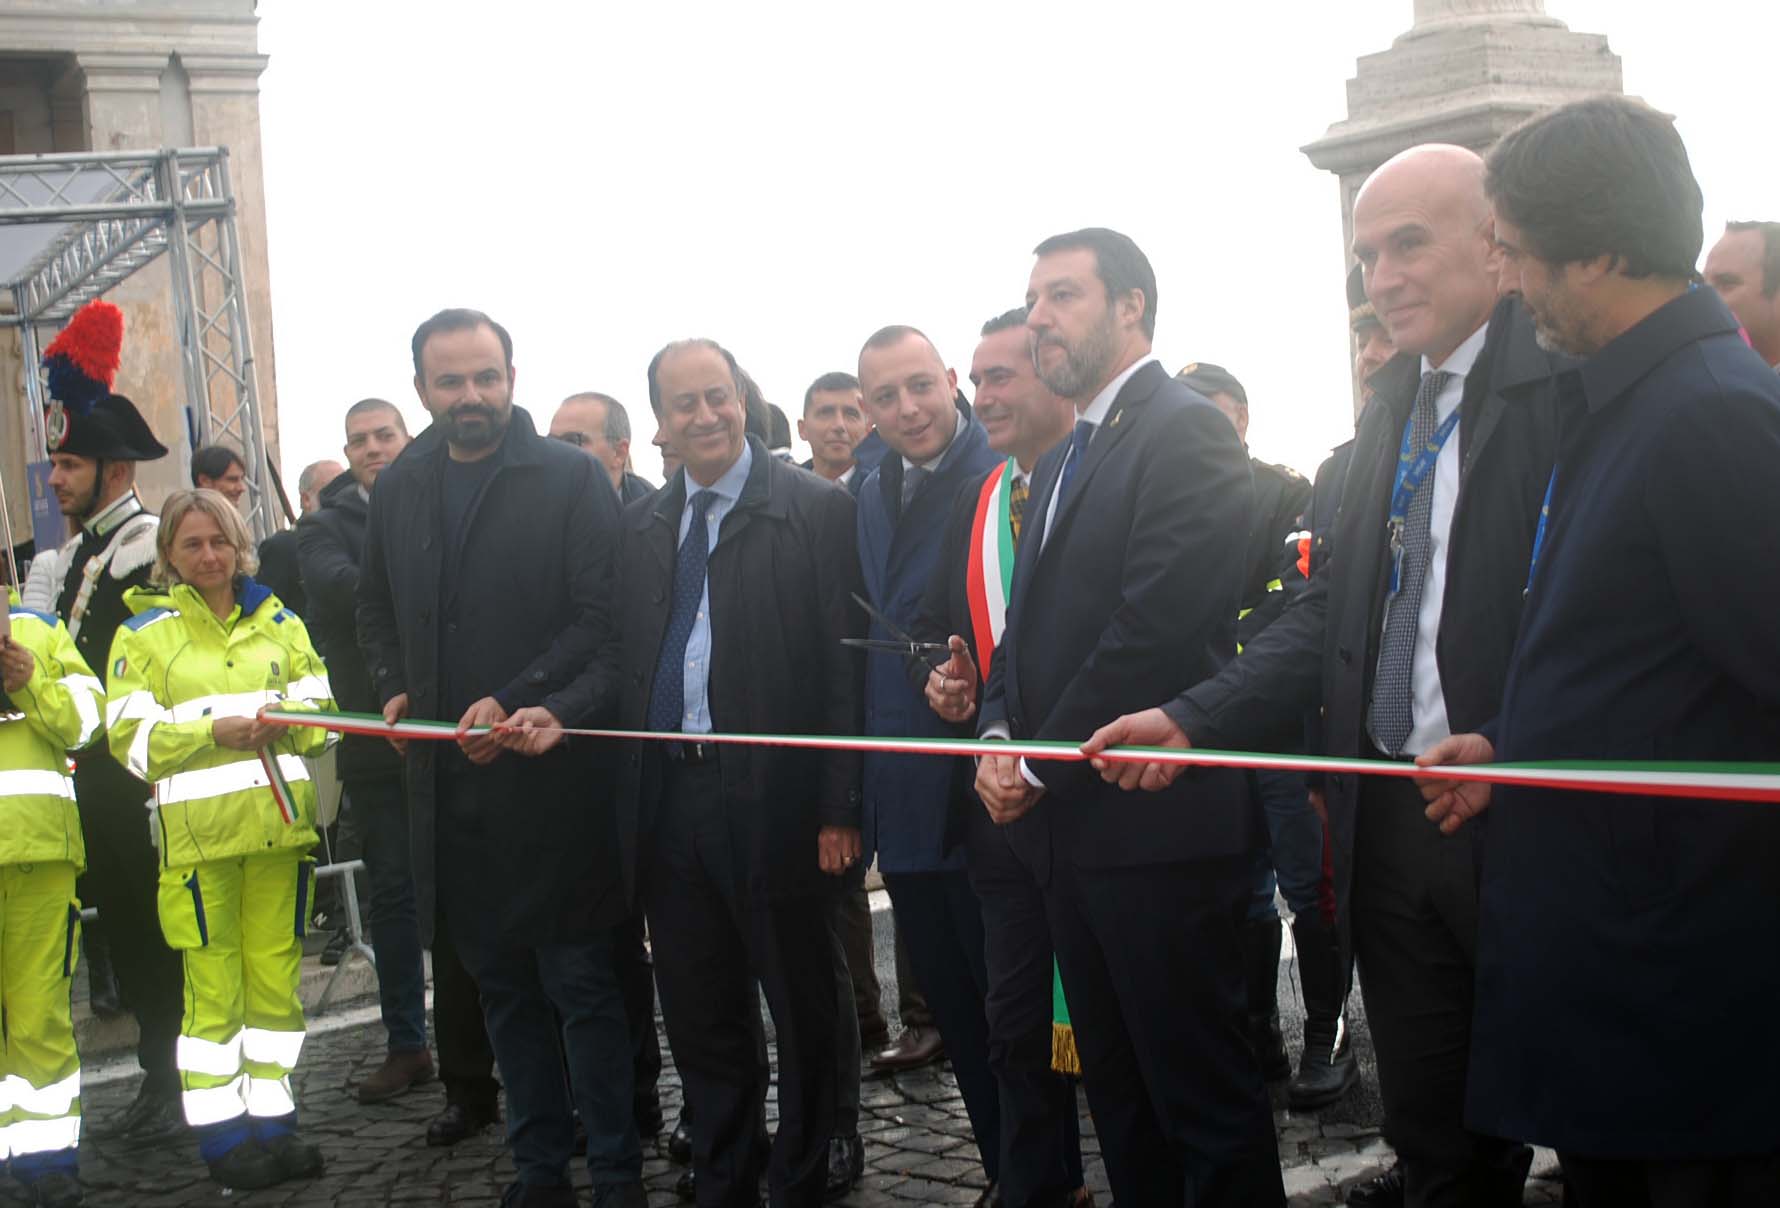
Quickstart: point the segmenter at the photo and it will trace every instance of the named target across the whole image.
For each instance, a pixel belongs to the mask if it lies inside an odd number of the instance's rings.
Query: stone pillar
[[[1623,90],[1621,63],[1603,35],[1576,33],[1544,12],[1543,0],[1413,0],[1413,26],[1387,50],[1361,58],[1347,86],[1348,116],[1330,126],[1323,137],[1301,148],[1314,165],[1338,177],[1344,262],[1351,265],[1353,199],[1370,173],[1388,158],[1412,146],[1430,142],[1456,143],[1482,152],[1525,118],[1566,101]]]

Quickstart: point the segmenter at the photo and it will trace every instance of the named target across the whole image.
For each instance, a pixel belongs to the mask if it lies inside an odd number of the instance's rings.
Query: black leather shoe
[[[262,1142],[266,1151],[273,1157],[284,1180],[308,1179],[318,1177],[323,1173],[324,1163],[320,1150],[315,1145],[304,1142],[294,1134],[284,1134]]]
[[[997,1184],[991,1183],[973,1203],[973,1208],[1001,1208],[1003,1201]]]
[[[592,1208],[647,1208],[647,1195],[643,1185],[640,1181],[618,1184],[596,1185],[593,1189]]]
[[[478,1134],[495,1121],[495,1113],[482,1111],[463,1104],[449,1102],[443,1112],[429,1123],[426,1136],[428,1145],[434,1147],[449,1147]]]
[[[894,1071],[912,1070],[936,1062],[944,1057],[944,1042],[937,1028],[929,1027],[909,1027],[891,1044],[871,1056],[870,1064],[874,1069]]]
[[[121,1140],[133,1146],[157,1143],[180,1137],[186,1130],[178,1090],[152,1090],[145,1084],[129,1107],[102,1123],[94,1132],[95,1136]]]
[[[692,1167],[688,1166],[677,1179],[674,1188],[675,1197],[682,1202],[691,1203],[696,1202],[696,1176]]]
[[[1350,973],[1336,929],[1311,911],[1295,918],[1293,928],[1305,1008],[1304,1045],[1299,1070],[1289,1083],[1287,1101],[1291,1110],[1306,1111],[1324,1107],[1341,1099],[1358,1081],[1358,1071],[1345,1021],[1345,1003],[1350,983]]]
[[[554,1184],[538,1184],[515,1182],[504,1188],[500,1208],[579,1208],[574,1187],[569,1183]]]
[[[319,963],[326,968],[339,965],[352,944],[350,933],[343,927],[332,932],[319,957]]]
[[[236,1146],[220,1158],[208,1163],[209,1172],[213,1180],[224,1187],[233,1190],[257,1190],[272,1187],[283,1181],[285,1177],[273,1155],[255,1141],[247,1141]]]
[[[825,1191],[825,1199],[833,1200],[845,1195],[862,1181],[863,1171],[863,1141],[857,1133],[849,1137],[831,1137],[828,1155]]]
[[[683,1110],[667,1140],[667,1155],[670,1161],[679,1165],[689,1165],[692,1160],[691,1139]]]
[[[1401,1208],[1404,1203],[1404,1188],[1400,1165],[1395,1163],[1380,1175],[1355,1185],[1348,1192],[1346,1203],[1350,1208]]]

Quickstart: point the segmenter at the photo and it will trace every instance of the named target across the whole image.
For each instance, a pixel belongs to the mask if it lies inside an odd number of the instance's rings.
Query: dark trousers
[[[1321,907],[1324,883],[1324,825],[1310,802],[1305,774],[1262,770],[1254,772],[1251,780],[1267,826],[1268,847],[1257,857],[1249,919],[1268,920],[1277,917],[1275,887],[1294,915],[1316,913]]]
[[[520,1183],[538,1186],[566,1186],[573,1145],[573,1115],[577,1109],[588,1134],[587,1160],[593,1185],[620,1184],[640,1180],[642,1159],[634,1116],[631,1031],[620,982],[617,960],[619,929],[531,944],[473,920],[454,919],[463,960],[480,990],[488,1032],[507,1092],[508,1137]]]
[[[898,1017],[902,1028],[931,1028],[935,1026],[935,1020],[919,982],[915,967],[910,959],[900,923],[893,914],[894,959],[898,985]]]
[[[836,1024],[836,1107],[834,1133],[835,1137],[851,1137],[858,1134],[861,1091],[861,1032],[855,1004],[856,978],[851,974],[845,937],[844,894],[832,906],[829,921],[830,945],[835,974],[837,1019]]]
[[[645,1119],[652,1121],[660,1114],[658,1083],[662,1067],[662,1056],[655,1021],[655,989],[653,964],[647,947],[645,913],[640,909],[618,930],[616,959],[632,1041],[634,1111],[640,1127]]]
[[[778,1045],[778,1125],[766,1174],[774,1208],[814,1208],[823,1201],[828,1144],[835,1128],[837,987],[829,929],[830,903],[824,899],[758,901],[743,896],[717,764],[689,765],[662,758],[662,792],[644,854],[643,881],[646,908],[655,939],[655,968],[669,1040],[697,1124],[691,1129],[699,1206],[755,1205],[759,1173],[754,1140],[761,1128],[767,1074],[760,1057],[760,1025],[752,983],[757,979],[773,1017]]]
[[[1525,1147],[1473,1133],[1464,1127],[1465,1083],[1470,1051],[1478,913],[1478,825],[1445,837],[1425,818],[1422,795],[1412,782],[1382,777],[1363,778],[1358,816],[1352,900],[1354,944],[1377,1061],[1386,1135],[1400,1155],[1408,1207],[1519,1205],[1532,1152]]]
[[[1702,1161],[1637,1161],[1593,1159],[1567,1152],[1560,1154],[1565,1180],[1565,1208],[1767,1208],[1780,1203],[1780,1157],[1769,1155]]]
[[[1051,1070],[1053,950],[1043,891],[1033,874],[1010,848],[1004,831],[978,806],[970,823],[967,851],[970,881],[980,904],[985,940],[987,987],[984,1005],[988,1031],[988,1058],[999,1092],[1001,1138],[999,1187],[1003,1204],[1015,1208],[1057,1204],[1083,1183],[1076,1095],[1071,1080]]]
[[[495,1059],[484,1018],[480,992],[464,964],[444,910],[436,918],[433,946],[434,1028],[438,1052],[440,1076],[448,1101],[491,1119],[495,1116],[500,1085],[494,1077]]]
[[[1059,856],[1046,891],[1046,904],[1089,1098],[1114,1198],[1123,1205],[1265,1208],[1285,1205],[1271,1110],[1245,1027],[1245,998],[1238,933],[1248,907],[1248,858],[1103,869],[1078,869]]]
[[[862,882],[843,890],[838,901],[838,926],[850,979],[853,1007],[863,1048],[875,1051],[889,1043],[888,1025],[882,1010],[881,987],[876,973],[874,931],[869,899]]]
[[[424,966],[415,901],[405,787],[398,776],[346,780],[345,787],[348,807],[362,833],[371,890],[372,946],[375,954],[381,1013],[391,1053],[423,1051],[427,1048]]]
[[[913,968],[945,1045],[972,1127],[985,1174],[992,1183],[1000,1180],[1001,1124],[999,1092],[989,1064],[989,1034],[984,1002],[988,984],[982,910],[964,869],[946,872],[885,874],[884,879]]]
[[[169,948],[160,928],[157,904],[158,857],[150,838],[151,813],[144,806],[152,793],[107,754],[96,752],[78,760],[75,783],[88,864],[84,882],[103,921],[120,990],[139,1025],[138,1060],[146,1075],[144,1089],[156,1093],[177,1094],[181,1086],[174,1055],[183,1015],[184,973],[181,957]]]

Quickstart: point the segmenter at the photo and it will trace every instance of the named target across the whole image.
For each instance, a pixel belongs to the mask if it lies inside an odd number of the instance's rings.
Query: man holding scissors
[[[865,755],[863,844],[867,861],[875,851],[917,979],[930,1004],[953,1065],[993,1195],[999,1172],[1000,1116],[997,1087],[988,1065],[988,1037],[984,1001],[987,984],[981,907],[967,877],[962,839],[968,802],[968,761],[873,752]],[[870,336],[860,353],[859,374],[866,411],[891,452],[866,479],[859,496],[859,552],[868,595],[874,608],[872,637],[907,639],[928,583],[939,568],[947,517],[959,492],[976,487],[1001,459],[990,449],[986,432],[957,394],[956,378],[927,337],[913,328],[891,325]],[[933,714],[899,658],[880,653],[866,659],[866,734],[887,737],[947,736],[953,731]]]

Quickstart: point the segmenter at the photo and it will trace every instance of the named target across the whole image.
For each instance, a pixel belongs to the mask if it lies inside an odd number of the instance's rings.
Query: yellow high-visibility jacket
[[[82,658],[59,618],[20,607],[18,593],[8,590],[8,622],[13,640],[33,655],[37,666],[30,680],[10,697],[10,707],[0,703],[0,865],[65,861],[84,868],[86,854],[66,752],[88,746],[100,738],[104,688]]]
[[[155,838],[164,865],[182,865],[315,845],[315,795],[302,756],[321,752],[330,736],[318,727],[291,727],[262,753],[232,750],[214,742],[211,723],[220,717],[252,717],[268,703],[288,708],[333,708],[327,673],[300,620],[261,584],[243,576],[237,587],[238,605],[226,623],[218,619],[192,586],[131,589],[124,598],[137,614],[118,628],[112,647],[107,708],[108,736],[113,755],[154,790]]]

